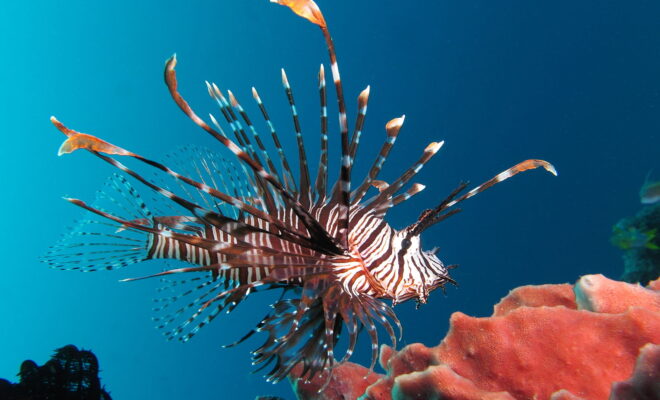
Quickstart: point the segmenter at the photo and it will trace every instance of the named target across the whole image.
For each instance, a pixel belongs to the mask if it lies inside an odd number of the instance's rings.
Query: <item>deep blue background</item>
[[[508,290],[523,284],[572,282],[585,273],[601,273],[617,278],[623,269],[619,251],[608,243],[612,224],[640,208],[637,192],[648,169],[660,170],[660,56],[659,1],[579,1],[319,1],[333,32],[351,113],[360,90],[370,83],[372,88],[364,140],[353,176],[361,179],[383,139],[385,122],[406,113],[405,127],[381,178],[391,180],[407,167],[430,141],[446,140],[446,145],[417,178],[428,186],[423,193],[390,214],[389,221],[397,229],[414,221],[421,209],[435,205],[463,178],[477,184],[524,158],[544,158],[557,165],[559,178],[537,171],[521,175],[465,203],[465,211],[424,234],[425,248],[440,246],[441,260],[461,265],[454,275],[462,287],[432,294],[429,304],[415,312],[413,303],[396,307],[405,329],[404,341],[435,345],[446,334],[448,316],[456,310],[484,317]],[[150,321],[155,282],[116,283],[118,279],[160,269],[158,265],[139,265],[121,272],[85,274],[50,270],[36,260],[81,211],[59,199],[65,194],[89,200],[112,169],[85,153],[58,158],[55,153],[64,137],[47,120],[53,114],[66,124],[154,158],[187,142],[217,147],[174,106],[161,79],[165,59],[177,51],[180,89],[201,115],[215,111],[202,83],[206,78],[234,91],[258,119],[248,91],[252,85],[258,87],[291,151],[294,143],[289,115],[279,81],[279,67],[286,67],[297,98],[311,160],[316,160],[318,125],[316,72],[327,57],[319,30],[284,8],[258,0],[62,2],[5,0],[0,8],[0,115],[2,119],[2,278],[0,282],[0,377],[13,379],[23,358],[44,363],[53,349],[68,343],[93,349],[100,358],[103,382],[117,399],[247,398],[271,393],[293,398],[287,384],[272,386],[251,371],[248,352],[258,341],[226,351],[218,346],[234,340],[263,315],[268,300],[254,296],[232,318],[219,320],[188,344],[166,342]],[[365,361],[368,346],[362,346],[355,360]],[[333,142],[332,159],[336,166],[338,141]],[[336,134],[334,112],[330,125]]]

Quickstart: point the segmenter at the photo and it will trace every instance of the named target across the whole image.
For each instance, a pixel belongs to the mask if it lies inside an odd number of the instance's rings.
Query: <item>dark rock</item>
[[[98,377],[99,367],[97,358],[91,351],[79,350],[74,345],[67,345],[57,350],[51,359],[42,366],[38,366],[33,360],[27,360],[22,363],[18,375],[20,379],[19,383],[13,384],[6,380],[0,378],[0,398],[4,400],[111,400],[109,393],[102,388]]]

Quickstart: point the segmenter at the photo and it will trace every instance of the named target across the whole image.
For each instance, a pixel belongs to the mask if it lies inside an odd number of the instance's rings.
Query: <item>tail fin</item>
[[[143,261],[147,259],[151,235],[125,227],[117,223],[94,214],[86,212],[81,220],[41,257],[41,261],[48,264],[52,267],[67,270],[78,270],[86,272],[101,270],[112,270]],[[107,180],[102,190],[98,191],[94,205],[95,207],[119,216],[127,220],[147,224],[152,224],[152,214],[140,196],[126,178],[117,174],[112,174]]]

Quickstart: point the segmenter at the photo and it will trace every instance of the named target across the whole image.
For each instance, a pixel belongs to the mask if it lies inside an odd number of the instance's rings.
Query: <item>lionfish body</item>
[[[424,303],[432,290],[453,282],[446,267],[432,251],[422,251],[419,235],[427,228],[460,211],[452,206],[522,171],[542,167],[555,174],[553,166],[542,160],[525,160],[462,195],[463,183],[435,208],[425,210],[414,224],[396,231],[384,219],[388,210],[423,190],[422,184],[407,185],[443,144],[432,142],[410,168],[390,184],[376,179],[402,127],[404,117],[392,119],[386,126],[387,138],[366,177],[351,191],[351,168],[356,154],[368,104],[369,88],[360,93],[354,131],[350,136],[333,42],[321,12],[312,0],[279,0],[283,4],[320,27],[327,42],[338,103],[342,153],[339,179],[332,187],[328,187],[328,125],[324,68],[319,71],[321,157],[316,178],[310,176],[293,94],[283,70],[281,79],[291,108],[298,146],[299,180],[295,179],[265,106],[255,88],[251,91],[277,149],[276,157],[269,154],[254,124],[231,91],[225,96],[215,84],[206,84],[210,95],[217,103],[235,141],[231,139],[215,118],[210,116],[213,127],[202,120],[177,91],[174,56],[166,63],[165,80],[173,98],[184,113],[234,154],[241,163],[235,164],[210,151],[190,147],[169,158],[168,166],[92,136],[71,130],[52,117],[54,125],[68,137],[60,149],[59,154],[85,149],[123,172],[111,177],[93,205],[76,199],[66,199],[90,212],[88,216],[47,253],[43,261],[60,268],[88,271],[113,269],[152,259],[171,259],[186,262],[188,266],[166,270],[147,277],[160,277],[174,295],[157,299],[158,323],[168,337],[188,340],[222,311],[229,312],[254,291],[280,289],[283,294],[257,326],[234,345],[259,332],[267,332],[266,342],[253,352],[255,363],[274,364],[268,375],[274,382],[286,377],[295,365],[302,364],[301,376],[310,378],[332,368],[352,355],[359,331],[364,327],[372,341],[372,369],[378,349],[377,323],[384,327],[394,344],[397,338],[391,323],[402,329],[392,309],[382,301],[389,298],[393,304],[410,299]],[[112,156],[135,159],[156,169],[159,175],[150,180]],[[334,350],[342,331],[346,331],[349,339],[342,359],[335,358]],[[125,176],[150,188],[155,200],[144,199]],[[178,273],[194,277],[182,280],[169,280]],[[371,198],[364,199],[372,186],[379,190]]]

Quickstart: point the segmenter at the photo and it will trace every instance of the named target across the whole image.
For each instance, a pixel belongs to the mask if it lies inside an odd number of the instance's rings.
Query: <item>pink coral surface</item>
[[[298,364],[292,372],[289,377],[294,390],[300,399],[313,400],[344,400],[355,399],[364,393],[367,387],[384,376],[374,373],[369,374],[369,369],[354,363],[347,362],[335,368],[331,380],[325,389],[320,394],[319,391],[325,383],[325,379],[318,376],[310,382],[306,383],[302,380],[296,378],[302,371],[302,367]]]
[[[397,352],[386,346],[382,347],[380,361],[388,373],[362,392],[365,381],[355,369],[349,369],[354,373],[342,375],[341,384],[344,388],[351,386],[350,380],[361,386],[342,397],[324,397],[325,393],[311,395],[298,387],[299,399],[351,399],[359,397],[354,393],[364,393],[361,399],[454,399],[458,400],[487,399],[607,399],[612,391],[612,399],[625,399],[615,393],[651,393],[651,397],[630,397],[635,399],[660,398],[660,387],[647,377],[660,369],[658,351],[647,350],[635,365],[642,347],[648,343],[660,344],[660,298],[657,281],[650,284],[648,288],[610,280],[601,275],[589,275],[581,278],[575,285],[549,285],[521,287],[512,291],[495,307],[493,316],[484,318],[471,317],[459,312],[452,314],[450,331],[438,346],[431,348],[415,343]],[[336,371],[352,368],[348,363]]]

